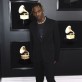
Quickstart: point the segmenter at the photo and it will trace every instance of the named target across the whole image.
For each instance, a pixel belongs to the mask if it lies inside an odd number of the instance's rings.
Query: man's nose
[[[39,13],[36,13],[36,16],[39,16]]]

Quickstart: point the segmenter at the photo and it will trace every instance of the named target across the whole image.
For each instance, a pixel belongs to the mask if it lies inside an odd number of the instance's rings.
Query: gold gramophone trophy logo
[[[26,48],[25,46],[21,46],[20,51],[22,61],[23,60],[28,60],[30,57],[29,53]]]
[[[18,10],[18,11],[20,15],[20,19],[22,19],[23,20],[23,24],[24,24],[24,20],[25,20],[29,19],[29,12],[26,10],[24,5],[21,5]]]
[[[72,29],[71,25],[68,25],[65,30],[66,35],[66,39],[72,40],[70,39],[75,39],[75,33]]]

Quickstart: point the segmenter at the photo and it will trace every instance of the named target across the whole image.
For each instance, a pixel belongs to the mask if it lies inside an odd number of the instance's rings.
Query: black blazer
[[[43,36],[42,40],[40,40],[39,32],[38,31],[37,22],[35,21],[30,24],[30,35],[31,49],[31,57],[34,62],[37,62],[41,60],[39,59],[43,59],[44,62],[53,62],[54,60],[58,61],[60,49],[60,42],[59,38],[60,40],[59,36],[59,32],[56,21],[48,18],[46,18],[46,22],[43,24],[45,24]]]

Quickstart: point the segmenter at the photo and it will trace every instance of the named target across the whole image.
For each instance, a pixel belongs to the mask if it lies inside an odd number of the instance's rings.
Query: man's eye
[[[37,12],[42,12],[40,10]]]

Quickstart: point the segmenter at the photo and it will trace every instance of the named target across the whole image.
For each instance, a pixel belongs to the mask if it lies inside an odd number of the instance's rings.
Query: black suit
[[[31,47],[32,51],[30,52],[32,52],[31,57],[33,61],[36,72],[36,81],[38,82],[42,82],[43,80],[44,72],[45,70],[46,79],[47,77],[48,82],[54,82],[54,64],[53,66],[55,59],[56,61],[58,60],[59,50],[60,45],[59,38],[58,30],[57,26],[56,21],[52,20],[53,19],[46,18],[46,22],[45,20],[43,31],[44,29],[42,39],[39,35],[39,31],[38,30],[37,23],[36,21],[32,23],[31,22],[30,29],[30,33]]]

